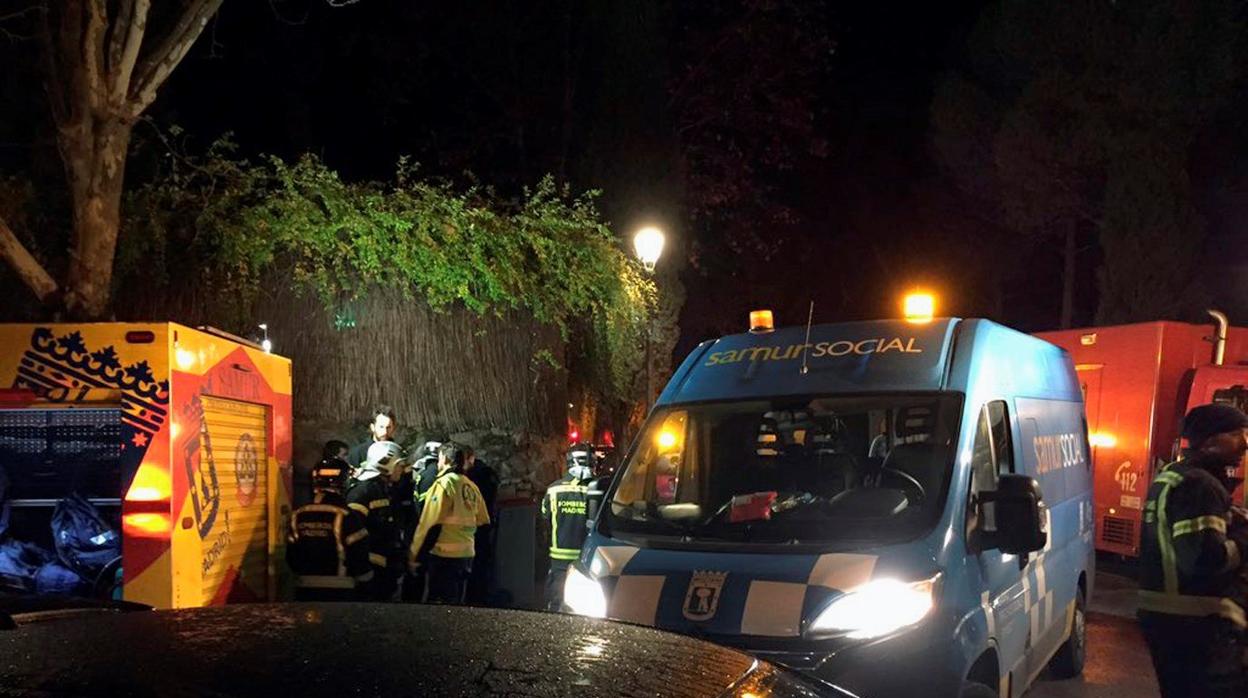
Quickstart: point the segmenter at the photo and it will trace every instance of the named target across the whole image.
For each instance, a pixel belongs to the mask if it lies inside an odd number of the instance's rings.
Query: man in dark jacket
[[[401,478],[406,469],[401,448],[395,442],[379,442],[371,446],[357,477],[357,482],[347,493],[348,507],[358,512],[366,518],[369,544],[369,560],[375,573],[367,596],[374,601],[390,601],[395,594],[399,577],[406,561],[403,551],[402,533],[392,503],[391,495],[393,487]]]
[[[563,478],[552,483],[548,488],[541,505],[541,516],[549,535],[550,569],[546,580],[545,599],[548,610],[557,611],[561,609],[563,598],[563,586],[568,568],[577,558],[587,535],[587,511],[589,483],[593,476],[592,451],[586,444],[576,444],[569,449],[565,465],[567,472]]]
[[[1244,663],[1244,638],[1248,600],[1244,560],[1248,555],[1248,523],[1240,510],[1233,509],[1230,493],[1238,483],[1232,475],[1248,450],[1248,416],[1234,407],[1214,404],[1196,407],[1186,416],[1182,431],[1189,444],[1180,460],[1165,467],[1150,486],[1141,541],[1139,619],[1152,656],[1163,697],[1188,696],[1207,698],[1248,696],[1248,671]]]
[[[374,575],[368,556],[368,533],[364,516],[349,507],[343,494],[349,470],[348,463],[338,458],[325,458],[311,473],[314,494],[311,502],[296,509],[291,516],[286,553],[288,563],[296,575],[295,599],[301,601],[350,601],[359,598],[358,591],[370,583]]]
[[[369,425],[369,437],[358,443],[350,449],[347,459],[348,463],[356,468],[361,467],[366,459],[369,448],[375,443],[381,442],[392,441],[397,425],[394,409],[387,405],[379,405],[372,412]]]
[[[497,502],[496,502],[499,485],[499,477],[495,471],[482,460],[477,458],[474,448],[465,446],[467,459],[466,476],[479,488],[489,516],[489,523],[476,529],[474,544],[476,554],[467,585],[467,603],[481,605],[488,604],[491,590],[496,542]]]

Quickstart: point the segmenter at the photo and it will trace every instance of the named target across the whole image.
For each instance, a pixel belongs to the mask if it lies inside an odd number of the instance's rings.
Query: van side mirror
[[[997,490],[979,493],[982,520],[993,522],[993,526],[982,531],[985,548],[994,548],[1008,554],[1024,555],[1043,549],[1047,541],[1047,531],[1042,509],[1043,498],[1039,484],[1034,478],[1020,474],[1003,474],[999,476]],[[986,507],[992,507],[992,515],[987,515],[981,510]]]
[[[587,498],[587,508],[586,512],[587,516],[587,525],[591,526],[596,519],[597,514],[600,508],[607,489],[610,485],[611,479],[610,475],[597,478],[591,481],[588,487]]]

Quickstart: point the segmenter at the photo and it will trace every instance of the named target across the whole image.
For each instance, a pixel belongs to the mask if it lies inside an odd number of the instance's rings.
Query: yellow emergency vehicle
[[[245,340],[210,328],[194,329],[173,323],[91,323],[83,324],[0,324],[0,461],[11,481],[9,497],[14,520],[44,525],[57,501],[74,491],[88,498],[109,519],[119,523],[122,537],[121,592],[124,599],[163,608],[193,607],[243,601],[276,600],[284,586],[284,527],[290,508],[292,435],[290,361]]]

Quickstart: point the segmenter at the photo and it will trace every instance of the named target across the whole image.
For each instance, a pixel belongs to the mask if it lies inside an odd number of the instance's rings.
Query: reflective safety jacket
[[[551,484],[548,488],[542,502],[541,514],[550,530],[550,559],[558,561],[574,561],[578,556],[587,536],[587,505],[589,486],[588,481],[576,479],[569,474]]]
[[[401,559],[398,554],[401,550],[401,531],[392,506],[389,484],[383,476],[375,476],[358,482],[347,492],[347,506],[365,517],[368,534],[369,550],[368,557],[374,568],[383,571],[401,567]]]
[[[368,533],[364,516],[348,507],[345,497],[336,492],[323,490],[316,493],[312,502],[296,509],[291,516],[286,552],[287,562],[298,577],[296,584],[303,588],[348,589],[372,579],[374,573],[368,559]]]
[[[465,475],[447,471],[436,478],[429,490],[409,552],[411,559],[419,560],[426,551],[443,558],[471,558],[475,556],[474,538],[477,527],[489,524],[490,520],[485,500],[477,486]]]
[[[1144,526],[1141,542],[1141,573],[1139,599],[1140,612],[1193,617],[1221,616],[1241,629],[1245,629],[1248,592],[1241,571],[1245,551],[1227,535],[1232,499],[1225,485],[1210,472],[1184,459],[1163,468],[1151,486],[1144,514]]]

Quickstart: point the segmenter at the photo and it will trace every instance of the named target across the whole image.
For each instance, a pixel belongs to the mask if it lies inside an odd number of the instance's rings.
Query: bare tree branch
[[[53,118],[53,123],[58,126],[68,120],[68,108],[65,102],[63,91],[58,89],[54,90],[53,86],[63,85],[57,50],[58,45],[53,36],[48,13],[44,12],[40,28],[40,38],[44,48],[41,52],[47,74],[44,84]]]
[[[311,12],[310,6],[305,12],[302,18],[295,20],[288,19],[282,15],[277,6],[277,0],[269,0],[270,8],[275,19],[284,24],[292,26],[301,26],[306,24]]]
[[[104,39],[107,28],[107,14],[104,0],[88,0],[87,5],[86,30],[83,35],[80,49],[85,72],[88,103],[93,111],[101,109],[105,104],[104,65]]]
[[[120,61],[128,28],[133,14],[134,0],[116,0],[119,4],[118,11],[115,17],[109,22],[110,26],[106,59],[106,69],[110,74],[115,70]]]
[[[59,285],[36,259],[27,250],[2,218],[0,218],[0,259],[6,260],[20,278],[43,303],[47,301],[58,291]]]
[[[138,79],[131,93],[130,118],[136,118],[154,100],[156,92],[184,57],[205,27],[208,21],[218,10],[224,0],[194,0],[181,16],[173,29],[164,39],[158,49],[144,61],[138,73]]]
[[[223,57],[223,54],[219,52],[219,49],[224,49],[224,45],[217,40],[217,31],[219,26],[220,15],[214,15],[210,20],[212,24],[212,30],[208,42],[208,59],[219,59]]]
[[[48,90],[63,91],[64,118],[57,126],[59,131],[64,131],[82,120],[85,115],[81,107],[88,103],[87,90],[81,67],[83,58],[80,44],[84,31],[83,21],[84,13],[84,0],[66,0],[61,8],[58,25],[53,36],[55,44],[53,53],[63,82],[48,85]]]
[[[38,32],[28,35],[19,34],[11,30],[5,26],[6,23],[26,17],[28,15],[38,12],[46,14],[47,8],[43,3],[39,2],[22,9],[4,14],[0,14],[0,34],[12,41],[23,41],[38,37]]]
[[[91,96],[83,49],[88,11],[86,5],[89,0],[62,0],[53,12],[48,12],[47,33],[49,73],[45,86],[52,105],[57,135],[57,143],[72,199],[78,201],[85,197],[95,153],[89,145],[94,139],[94,121],[91,116]],[[75,207],[74,212],[76,225],[81,211]]]
[[[28,7],[12,12],[0,15],[0,22],[4,22],[16,19],[32,13],[47,10],[41,3],[37,3]]]
[[[131,78],[135,67],[146,28],[148,13],[150,9],[150,0],[124,0],[123,16],[126,20],[124,24],[119,23],[114,29],[114,46],[118,49],[117,60],[111,65],[112,81],[109,92],[109,102],[119,108],[125,101],[129,91]],[[124,29],[124,43],[118,40],[123,34]]]

